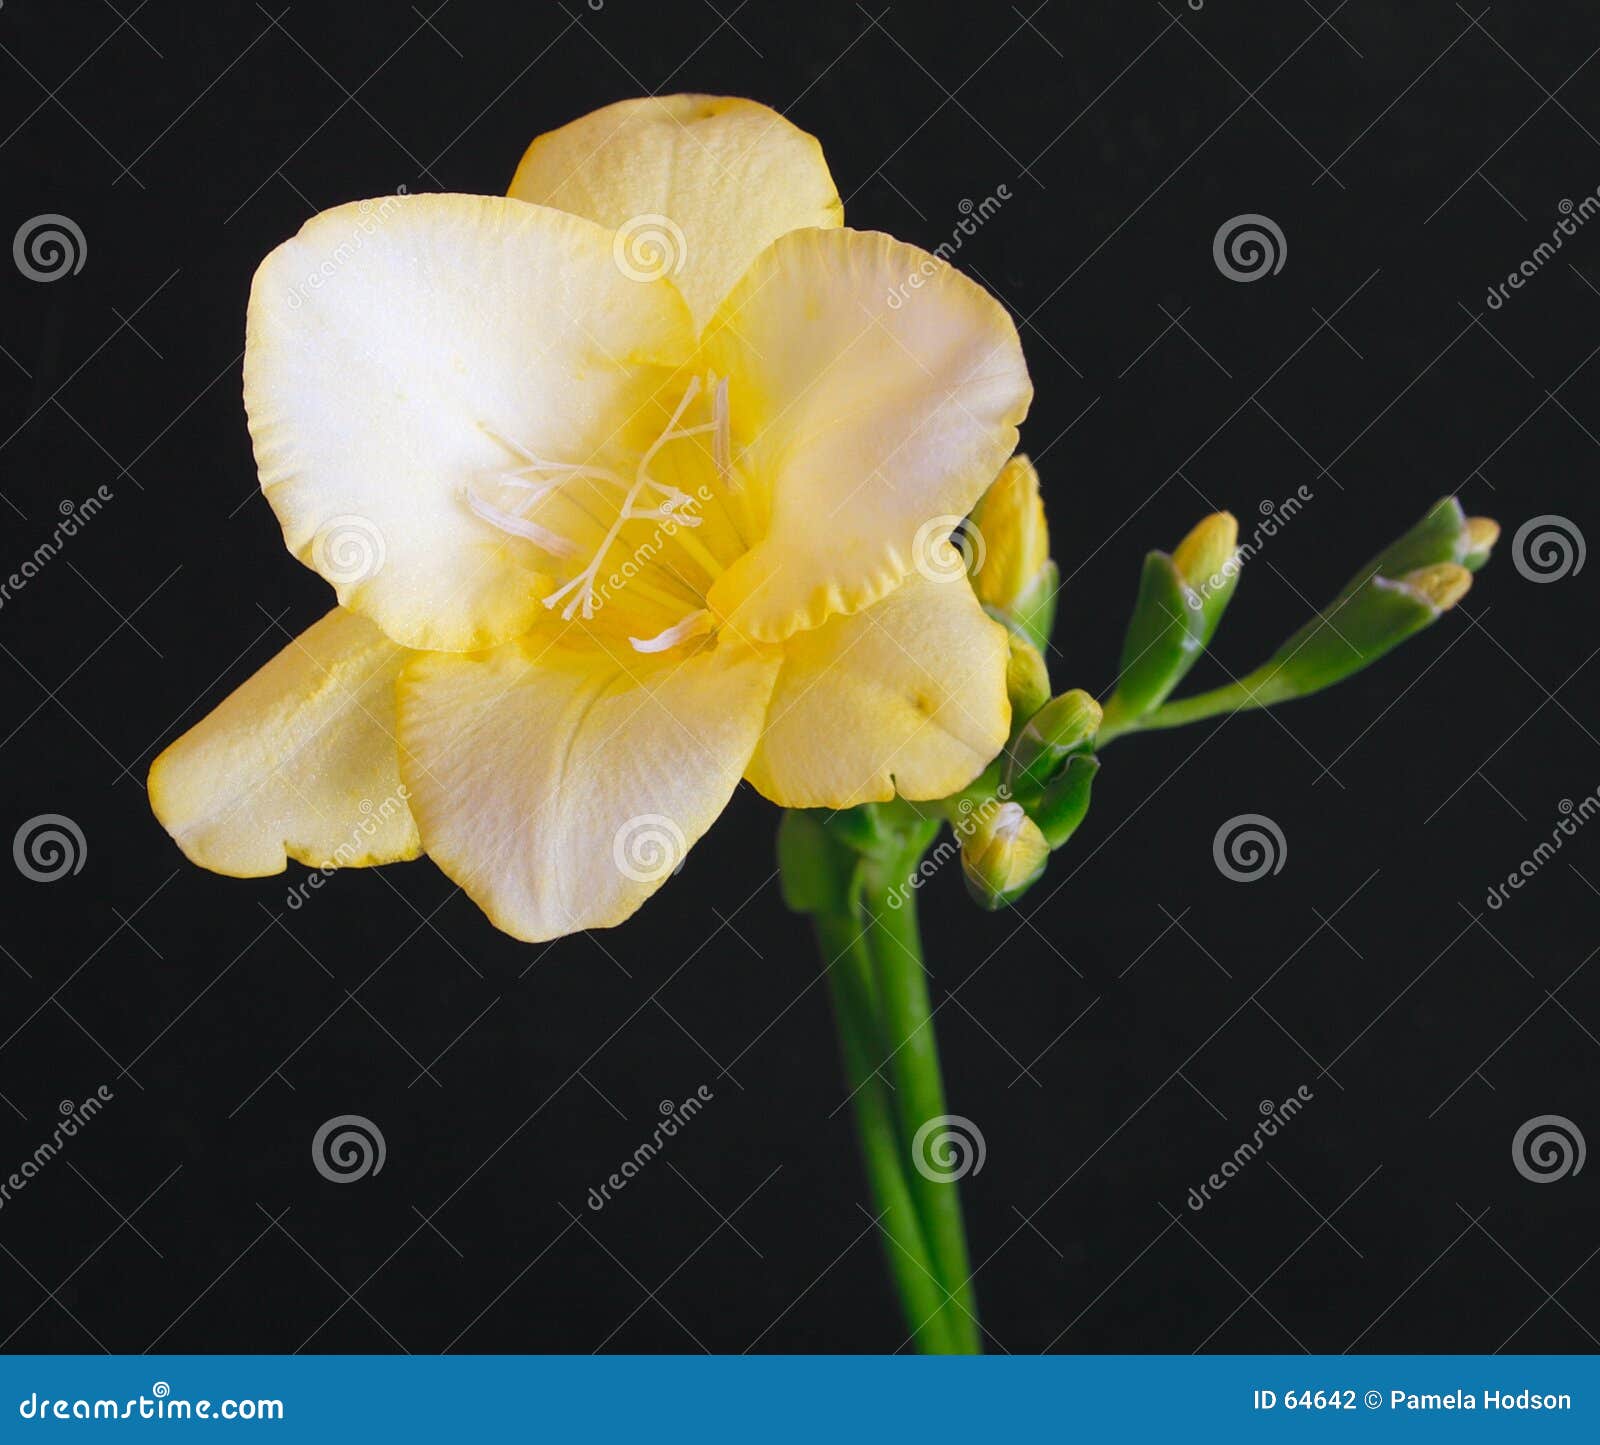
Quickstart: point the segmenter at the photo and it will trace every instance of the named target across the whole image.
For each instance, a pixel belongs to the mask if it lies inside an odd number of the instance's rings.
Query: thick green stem
[[[947,1298],[908,1183],[906,1154],[887,1087],[877,1071],[886,1053],[878,1017],[874,969],[863,929],[857,917],[818,913],[815,922],[833,998],[847,1080],[853,1092],[853,1104],[866,1173],[876,1207],[887,1261],[918,1350],[930,1354],[965,1353],[963,1342],[952,1337],[947,1320]]]
[[[958,1182],[939,1169],[926,1148],[918,1152],[912,1144],[920,1127],[948,1116],[916,911],[916,893],[908,884],[935,829],[920,830],[905,852],[888,864],[869,862],[864,871],[863,904],[870,920],[871,951],[878,985],[879,1012],[900,1125],[902,1152],[910,1164],[907,1180],[940,1278],[948,1294],[941,1311],[948,1335],[963,1353],[982,1352]]]

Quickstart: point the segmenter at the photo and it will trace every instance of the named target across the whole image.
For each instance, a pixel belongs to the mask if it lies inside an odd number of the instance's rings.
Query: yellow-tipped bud
[[[1012,709],[1013,727],[1019,726],[1030,718],[1051,698],[1051,686],[1046,663],[1038,649],[1025,638],[1015,632],[1008,636],[1009,649],[1006,678],[1007,693]]]
[[[972,817],[958,826],[963,870],[970,894],[985,908],[996,909],[1015,900],[1043,874],[1051,849],[1041,830],[1016,802],[979,804]]]
[[[1473,517],[1466,520],[1463,532],[1465,550],[1461,562],[1471,571],[1476,571],[1487,561],[1492,550],[1499,538],[1501,529],[1498,523],[1486,517]]]
[[[1401,579],[1403,584],[1421,597],[1440,612],[1450,609],[1467,593],[1472,583],[1472,576],[1466,567],[1453,563],[1439,563],[1410,572]]]
[[[973,510],[972,523],[981,538],[982,560],[972,582],[981,602],[1000,612],[1014,611],[1049,562],[1049,536],[1037,472],[1026,456],[1019,454],[1009,460]]]
[[[1238,542],[1238,522],[1230,512],[1222,511],[1207,516],[1186,535],[1172,554],[1173,564],[1187,585],[1197,590],[1210,591],[1218,589],[1224,581],[1224,570],[1234,559]]]

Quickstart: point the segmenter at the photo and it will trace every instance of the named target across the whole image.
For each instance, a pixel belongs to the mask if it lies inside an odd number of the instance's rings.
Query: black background
[[[1511,1137],[1531,1115],[1564,1114],[1598,1144],[1600,826],[1580,833],[1498,912],[1484,895],[1600,783],[1592,622],[1599,567],[1541,584],[1513,566],[1512,532],[1541,513],[1600,534],[1600,223],[1581,229],[1497,312],[1485,297],[1600,180],[1600,20],[1587,5],[1311,3],[916,5],[342,4],[7,0],[0,12],[0,154],[5,236],[43,211],[71,216],[88,242],[83,270],[45,285],[0,266],[0,570],[18,566],[53,528],[59,504],[108,485],[115,500],[0,612],[3,834],[46,812],[72,817],[88,842],[82,872],[44,885],[0,869],[0,1169],[18,1165],[53,1128],[58,1102],[112,1088],[106,1112],[0,1212],[0,1332],[7,1350],[893,1351],[905,1338],[874,1238],[815,956],[775,888],[772,809],[746,788],[672,885],[624,928],[531,949],[499,934],[428,862],[338,878],[291,913],[287,877],[236,883],[189,867],[150,816],[142,782],[151,757],[329,605],[327,587],[288,556],[256,484],[238,389],[245,295],[257,260],[320,207],[406,188],[500,192],[529,138],[599,104],[653,90],[750,94],[821,138],[852,223],[934,247],[1001,184],[1012,196],[956,258],[1018,314],[1038,393],[1023,439],[1042,470],[1065,587],[1051,662],[1057,687],[1108,688],[1140,557],[1219,505],[1244,518],[1305,484],[1315,497],[1248,569],[1201,684],[1245,671],[1383,542],[1448,491],[1507,525],[1497,556],[1454,614],[1337,692],[1284,710],[1120,743],[1108,752],[1090,821],[1017,913],[979,915],[950,869],[922,894],[951,1107],[982,1130],[988,1161],[963,1185],[991,1351],[1564,1351],[1600,1348],[1599,1169],[1536,1185],[1512,1167]],[[1218,827],[1243,812],[1269,814],[1288,840],[1282,873],[1245,886],[1221,877],[1211,855]],[[329,1184],[308,1157],[317,1126],[345,1112],[370,1116],[388,1141],[381,1175]],[[1270,215],[1288,239],[1282,272],[1240,285],[1212,262],[1215,231],[1241,212]],[[599,1214],[584,1199],[654,1128],[658,1101],[715,1095],[665,1155]],[[1184,1198],[1302,1083],[1314,1102],[1202,1212]]]

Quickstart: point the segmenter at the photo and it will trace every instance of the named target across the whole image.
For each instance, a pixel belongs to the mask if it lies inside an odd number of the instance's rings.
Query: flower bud
[[[1008,637],[1009,649],[1006,677],[1007,694],[1011,705],[1013,731],[1026,722],[1050,699],[1050,682],[1045,661],[1037,648],[1021,634],[1013,632]]]
[[[1437,562],[1407,571],[1397,578],[1374,574],[1343,599],[1328,607],[1280,647],[1272,659],[1239,683],[1261,705],[1307,696],[1368,666],[1459,602],[1471,586],[1472,573],[1456,562]]]
[[[1107,706],[1107,715],[1119,730],[1160,705],[1183,678],[1210,641],[1235,589],[1239,570],[1237,559],[1238,523],[1231,513],[1219,512],[1206,517],[1187,534],[1171,555],[1155,550],[1147,555],[1133,612],[1126,633],[1117,687]]]
[[[981,544],[981,561],[971,581],[982,604],[1011,627],[1021,631],[1040,649],[1046,644],[1053,619],[1058,572],[1049,555],[1049,535],[1037,472],[1026,456],[1019,454],[1009,460],[974,509],[970,518]]]
[[[1211,514],[1195,526],[1179,544],[1172,554],[1173,563],[1186,584],[1203,595],[1220,589],[1233,576],[1228,566],[1234,561],[1238,540],[1238,522],[1231,513],[1224,511]]]
[[[1401,583],[1423,598],[1440,612],[1450,609],[1468,592],[1472,582],[1471,573],[1464,566],[1452,563],[1438,563],[1409,573],[1401,579]]]
[[[965,880],[973,899],[986,909],[995,910],[1017,900],[1043,873],[1050,854],[1049,845],[1040,829],[1016,801],[983,807],[957,829],[961,842],[961,859]]]
[[[1467,518],[1464,529],[1465,547],[1460,559],[1462,565],[1470,571],[1476,571],[1484,565],[1499,537],[1501,530],[1498,523],[1486,517]]]
[[[1050,700],[1026,722],[1011,747],[1007,768],[1007,782],[1014,794],[1034,795],[1043,790],[1071,756],[1091,750],[1102,719],[1102,708],[1091,695],[1080,689],[1074,689]]]

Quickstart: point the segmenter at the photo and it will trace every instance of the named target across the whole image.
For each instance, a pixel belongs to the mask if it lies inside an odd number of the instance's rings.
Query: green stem
[[[814,917],[834,1003],[846,1075],[853,1094],[854,1112],[869,1186],[875,1203],[887,1261],[918,1350],[929,1355],[964,1352],[948,1331],[945,1296],[908,1183],[902,1140],[884,1082],[877,1071],[886,1051],[878,1022],[872,961],[860,922],[853,916],[818,913]]]
[[[1270,706],[1296,695],[1292,691],[1272,686],[1273,675],[1258,671],[1230,684],[1193,696],[1165,703],[1141,717],[1127,717],[1108,709],[1096,739],[1097,751],[1115,738],[1128,733],[1177,727],[1219,715],[1253,708]]]
[[[921,1126],[948,1116],[916,911],[916,891],[903,886],[914,873],[937,826],[919,828],[902,855],[886,863],[869,862],[863,876],[863,902],[870,921],[871,950],[878,984],[880,1017],[901,1132],[901,1148],[911,1167],[906,1176],[939,1277],[948,1295],[940,1307],[946,1331],[962,1353],[982,1352],[958,1182],[934,1169],[926,1150],[914,1150],[913,1139]]]

